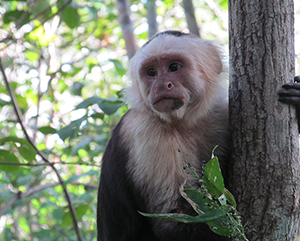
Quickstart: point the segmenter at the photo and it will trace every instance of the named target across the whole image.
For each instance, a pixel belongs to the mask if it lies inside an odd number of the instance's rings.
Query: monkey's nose
[[[165,85],[165,90],[169,91],[169,90],[173,89],[174,85],[172,82],[167,82]]]

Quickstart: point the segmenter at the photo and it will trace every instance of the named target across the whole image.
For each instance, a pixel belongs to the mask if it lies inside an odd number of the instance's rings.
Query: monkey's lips
[[[180,108],[184,105],[184,101],[183,98],[163,98],[156,100],[152,105],[154,109],[160,112],[171,112]]]

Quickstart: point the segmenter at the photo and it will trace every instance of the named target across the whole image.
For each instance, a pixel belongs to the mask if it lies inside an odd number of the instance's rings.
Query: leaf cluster
[[[247,240],[241,221],[236,208],[236,203],[233,196],[225,187],[223,178],[217,157],[213,156],[211,160],[204,166],[204,175],[202,179],[199,179],[200,187],[197,189],[184,189],[184,185],[181,186],[180,193],[183,198],[191,205],[197,214],[196,216],[192,216],[185,214],[176,214],[172,213],[166,214],[154,214],[140,213],[145,216],[153,218],[157,218],[170,221],[176,221],[186,223],[206,223],[212,231],[220,235],[233,238],[236,240]],[[195,173],[196,177],[198,178],[197,174]]]

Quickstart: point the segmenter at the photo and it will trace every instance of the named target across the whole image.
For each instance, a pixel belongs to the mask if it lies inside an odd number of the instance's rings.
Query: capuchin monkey
[[[156,35],[143,46],[130,61],[129,74],[133,84],[125,90],[125,95],[131,108],[122,118],[114,130],[103,157],[98,198],[97,226],[98,230],[98,241],[223,241],[231,239],[214,234],[206,224],[187,224],[143,217],[138,211],[149,213],[182,213],[192,215],[197,215],[188,202],[181,197],[179,188],[186,181],[185,187],[197,187],[198,182],[193,174],[188,174],[184,168],[188,162],[201,176],[204,166],[210,159],[214,147],[218,145],[215,154],[219,159],[223,175],[226,176],[226,164],[230,157],[230,136],[228,120],[228,105],[226,84],[222,75],[223,67],[219,51],[212,43],[199,38],[195,36],[177,31],[166,31]],[[280,97],[283,101],[300,103],[300,83],[284,89]],[[298,91],[296,100],[294,100],[289,90]]]

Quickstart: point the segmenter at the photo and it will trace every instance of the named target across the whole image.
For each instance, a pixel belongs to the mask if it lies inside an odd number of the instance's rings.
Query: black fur
[[[283,87],[279,92],[279,98],[278,100],[284,103],[290,104],[294,106],[295,106],[296,110],[297,119],[298,123],[298,129],[300,134],[300,76],[296,76],[294,79],[294,83],[291,83],[285,84],[281,87]]]
[[[144,210],[141,199],[139,198],[137,193],[134,194],[133,185],[126,175],[126,163],[128,159],[128,151],[124,149],[120,143],[120,135],[119,133],[122,122],[126,115],[125,115],[114,130],[103,157],[98,198],[97,222],[98,234],[98,240],[105,241],[151,241],[155,241],[156,240],[153,234],[148,220],[138,213],[138,210]]]
[[[153,40],[158,37],[162,35],[171,35],[176,37],[180,37],[190,35],[188,36],[193,36],[195,35],[185,33],[180,31],[172,30],[166,30],[168,31],[161,32],[155,35],[148,41],[142,46],[142,48],[146,46]]]

